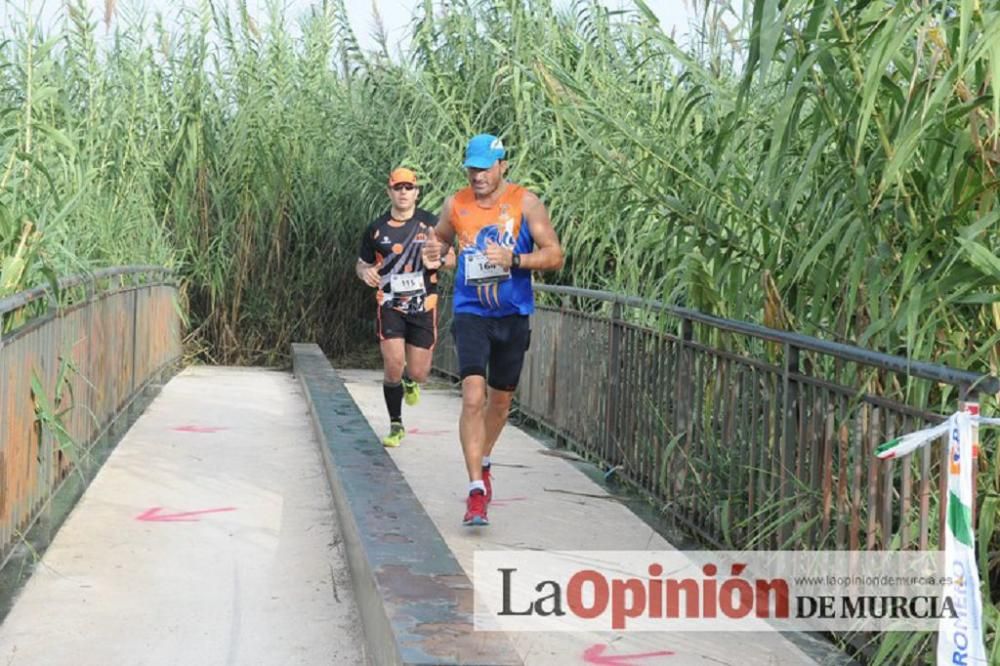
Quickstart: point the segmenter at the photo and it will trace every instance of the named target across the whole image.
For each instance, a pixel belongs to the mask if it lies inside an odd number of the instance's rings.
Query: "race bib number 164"
[[[473,253],[467,254],[465,258],[465,282],[469,285],[477,285],[488,284],[502,281],[510,278],[510,270],[489,262],[485,254],[478,253]]]

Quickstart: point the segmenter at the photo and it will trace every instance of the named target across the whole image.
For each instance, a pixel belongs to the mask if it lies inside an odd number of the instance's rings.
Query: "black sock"
[[[409,384],[414,383],[412,379],[411,379],[408,374],[404,369],[404,372],[402,376],[402,379],[403,383]]]
[[[401,423],[401,416],[402,402],[404,393],[402,385],[399,383],[392,385],[383,382],[383,390],[385,401],[389,415],[391,421]]]

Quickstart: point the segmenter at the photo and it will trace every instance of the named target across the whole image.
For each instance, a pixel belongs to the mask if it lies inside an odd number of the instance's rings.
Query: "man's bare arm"
[[[450,197],[444,201],[439,217],[439,221],[433,230],[437,239],[447,247],[451,247],[454,241],[455,232],[451,221],[452,209],[452,198]],[[444,251],[442,247],[442,255]]]
[[[523,211],[536,247],[532,252],[520,255],[520,268],[528,270],[547,271],[559,270],[563,266],[564,256],[559,239],[551,223],[548,212],[540,199],[528,191],[525,195]]]
[[[423,260],[425,264],[433,265],[440,261],[442,267],[452,267],[456,264],[454,254],[451,250],[455,234],[450,218],[451,214],[451,198],[449,197],[443,204],[437,225],[430,230],[430,234],[423,251]]]

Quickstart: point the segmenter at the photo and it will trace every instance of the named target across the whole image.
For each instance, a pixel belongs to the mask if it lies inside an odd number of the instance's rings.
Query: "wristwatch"
[[[516,253],[512,253],[511,268],[516,269],[520,268],[521,259],[520,255]]]

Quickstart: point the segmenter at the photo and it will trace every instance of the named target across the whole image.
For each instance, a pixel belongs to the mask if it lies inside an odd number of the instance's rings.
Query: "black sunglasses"
[[[399,183],[392,186],[392,189],[397,192],[402,191],[409,191],[415,189],[416,185],[412,183]]]

